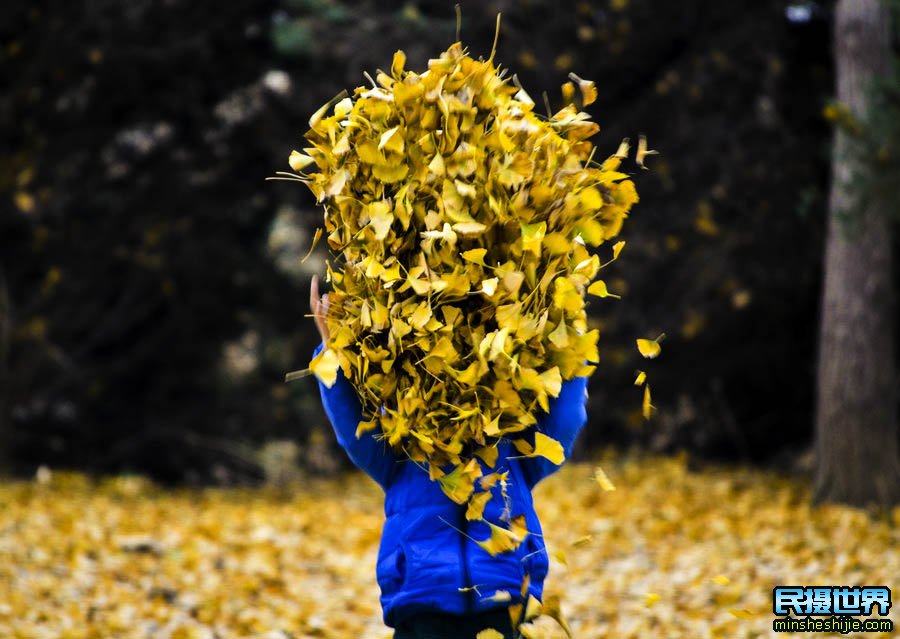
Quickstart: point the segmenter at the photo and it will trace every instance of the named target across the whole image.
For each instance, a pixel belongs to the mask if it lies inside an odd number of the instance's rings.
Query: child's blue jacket
[[[442,491],[438,482],[429,480],[428,470],[394,455],[386,442],[377,440],[372,430],[357,438],[355,433],[363,414],[354,388],[339,370],[336,383],[330,388],[319,382],[323,403],[338,440],[355,465],[372,477],[385,491],[385,520],[376,569],[385,624],[394,627],[403,619],[418,612],[437,611],[454,614],[472,614],[520,602],[520,592],[526,573],[531,577],[527,592],[540,600],[549,564],[540,524],[533,505],[531,488],[559,467],[544,458],[514,458],[520,453],[507,441],[500,441],[498,459],[493,469],[481,462],[483,474],[509,471],[506,491],[509,502],[508,518],[524,514],[529,533],[517,550],[491,556],[472,540],[487,540],[491,531],[484,521],[466,521],[466,506],[453,503]],[[550,411],[538,416],[537,429],[562,443],[567,459],[579,432],[586,422],[587,377],[579,377],[563,383],[560,395],[550,400]],[[484,519],[506,528],[503,517],[506,504],[498,482],[484,511]]]

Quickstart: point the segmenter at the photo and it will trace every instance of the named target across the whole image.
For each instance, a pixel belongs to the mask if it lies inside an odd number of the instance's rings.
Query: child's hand
[[[313,275],[310,292],[310,304],[311,312],[317,328],[322,338],[323,342],[327,343],[329,336],[329,331],[325,319],[327,315],[330,303],[328,293],[320,297],[319,292],[318,275]]]

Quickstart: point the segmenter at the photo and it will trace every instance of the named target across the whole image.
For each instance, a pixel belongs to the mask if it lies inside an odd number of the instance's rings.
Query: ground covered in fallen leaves
[[[93,481],[77,475],[42,473],[34,482],[11,482],[0,485],[0,636],[14,638],[142,638],[167,639],[253,637],[272,639],[311,637],[386,639],[392,635],[381,623],[374,569],[382,519],[382,498],[375,484],[356,473],[333,480],[310,480],[288,491],[232,489],[166,491],[136,476]],[[689,472],[685,458],[607,457],[600,462],[617,490],[604,490],[595,477],[596,464],[572,464],[537,487],[536,496],[552,561],[546,590],[559,594],[575,638],[606,637],[772,637],[772,588],[777,585],[885,585],[900,593],[900,508],[880,519],[855,509],[833,506],[811,508],[805,481],[733,466]],[[546,637],[565,636],[548,619]],[[891,610],[896,628],[900,615]]]

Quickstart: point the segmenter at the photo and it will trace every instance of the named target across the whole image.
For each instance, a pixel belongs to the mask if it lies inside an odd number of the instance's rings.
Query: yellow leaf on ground
[[[729,613],[735,617],[741,619],[751,619],[755,617],[754,613],[746,609],[742,609],[730,608]]]

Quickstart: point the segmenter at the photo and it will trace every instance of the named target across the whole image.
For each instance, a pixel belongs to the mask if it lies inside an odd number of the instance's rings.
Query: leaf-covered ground
[[[392,635],[381,623],[374,572],[382,516],[380,495],[375,484],[355,473],[336,480],[311,480],[289,492],[238,490],[165,491],[134,476],[93,482],[76,475],[41,473],[40,481],[7,483],[0,487],[0,636],[15,638],[277,638],[322,637],[386,639]],[[572,464],[537,488],[536,495],[552,559],[547,591],[558,594],[576,637],[772,637],[771,589],[776,585],[885,585],[900,593],[900,508],[887,521],[844,507],[811,508],[804,482],[749,469],[716,468],[690,473],[683,458],[607,458],[602,464],[617,490],[605,492],[596,481],[594,464]],[[549,622],[546,637],[564,636]],[[892,610],[895,627],[900,615]]]

